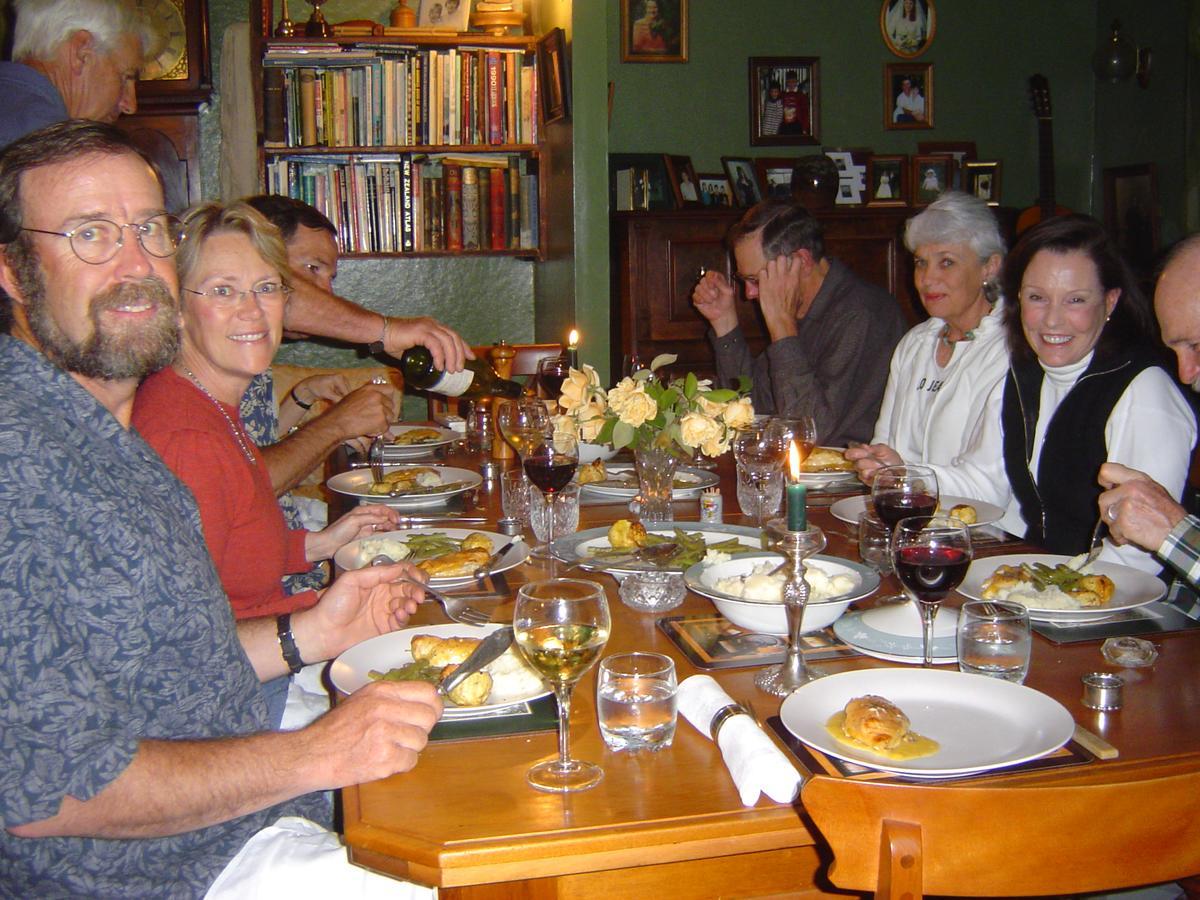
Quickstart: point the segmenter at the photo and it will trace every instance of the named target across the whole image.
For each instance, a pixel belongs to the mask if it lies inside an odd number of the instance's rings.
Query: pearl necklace
[[[226,421],[239,447],[249,462],[253,465],[257,465],[257,460],[243,438],[241,431],[220,402],[200,381],[191,370],[186,367],[182,367],[183,371],[187,376],[216,407]]]

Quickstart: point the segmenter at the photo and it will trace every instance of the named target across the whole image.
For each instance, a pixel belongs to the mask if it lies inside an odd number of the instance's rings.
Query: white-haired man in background
[[[131,0],[13,0],[16,13],[12,62],[0,62],[0,146],[46,125],[69,118],[84,118],[109,123],[136,110],[136,84],[140,67],[156,41],[156,35]]]

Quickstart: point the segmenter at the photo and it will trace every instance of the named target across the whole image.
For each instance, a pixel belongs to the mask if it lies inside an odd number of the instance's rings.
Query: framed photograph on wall
[[[668,155],[667,160],[667,170],[677,205],[682,208],[703,206],[697,176],[689,156],[674,156]]]
[[[933,0],[883,0],[880,12],[880,27],[885,44],[893,54],[906,59],[914,58],[924,53],[932,43],[936,28],[936,16]]]
[[[912,158],[911,177],[913,206],[924,206],[929,204],[945,191],[951,189],[954,182],[955,164],[954,158],[946,155],[917,155]]]
[[[906,155],[874,155],[869,158],[867,165],[867,184],[868,206],[877,207],[906,207],[909,194],[908,159]]]
[[[762,191],[757,179],[753,161],[747,158],[722,157],[722,164],[726,172],[731,185],[736,206],[745,207],[752,206],[762,200]]]
[[[1104,169],[1104,212],[1106,228],[1131,265],[1141,274],[1150,272],[1159,250],[1160,240],[1156,168],[1154,163],[1149,162]]]
[[[787,197],[791,195],[793,170],[796,163],[796,158],[759,157],[754,160],[755,171],[758,182],[762,187],[764,196],[772,197]]]
[[[418,27],[463,32],[467,32],[471,5],[470,0],[421,0],[418,16]]]
[[[548,124],[565,117],[570,114],[570,81],[567,66],[565,34],[562,28],[556,27],[539,40],[537,53],[539,85],[544,124]]]
[[[884,123],[887,130],[899,130],[931,129],[934,125],[933,70],[932,63],[908,63],[900,64],[890,63],[884,65]]]
[[[735,205],[734,199],[729,180],[723,173],[698,173],[697,177],[700,189],[702,203],[706,206],[724,206],[731,207]]]
[[[688,58],[688,0],[619,0],[621,27],[621,61],[631,63],[685,63]]]
[[[819,144],[819,59],[815,57],[754,57],[749,59],[749,77],[750,142],[752,146]]]
[[[986,202],[990,206],[1000,206],[1001,172],[1001,163],[997,161],[968,161],[963,164],[964,180],[964,191]]]

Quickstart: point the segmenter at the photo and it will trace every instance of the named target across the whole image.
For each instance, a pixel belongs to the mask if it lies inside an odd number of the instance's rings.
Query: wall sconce
[[[1121,34],[1120,23],[1115,19],[1112,24],[1111,36],[1098,47],[1093,55],[1092,66],[1097,78],[1114,83],[1125,81],[1135,74],[1140,87],[1147,88],[1152,56],[1150,48],[1139,48],[1129,39]]]

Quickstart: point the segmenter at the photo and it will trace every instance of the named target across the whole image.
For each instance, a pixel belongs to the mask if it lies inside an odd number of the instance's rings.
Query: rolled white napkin
[[[728,719],[718,731],[717,741],[725,763],[738,789],[744,806],[754,806],[762,792],[776,802],[787,803],[795,799],[804,780],[793,765],[749,715],[737,714]],[[717,712],[735,702],[709,675],[693,675],[679,684],[677,695],[678,711],[703,734],[712,737],[710,727]]]

